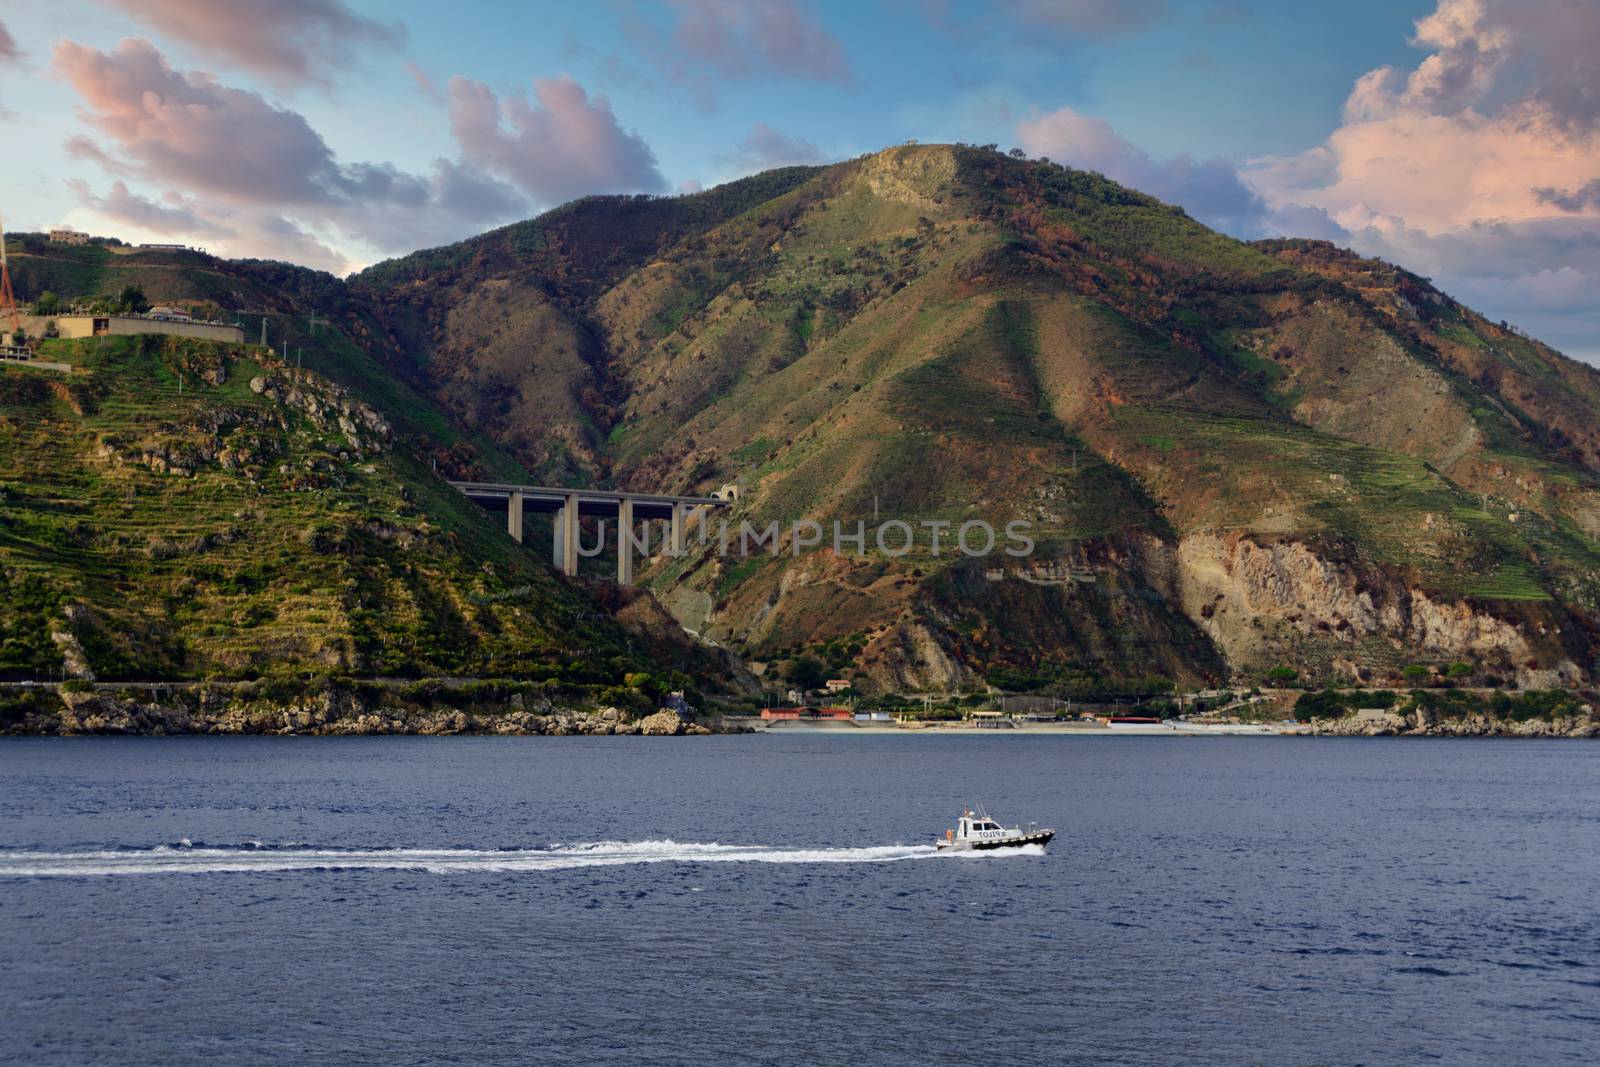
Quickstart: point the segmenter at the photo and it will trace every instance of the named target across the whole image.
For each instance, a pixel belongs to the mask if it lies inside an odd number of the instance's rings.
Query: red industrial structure
[[[810,708],[805,707],[789,707],[785,708],[762,708],[761,719],[768,721],[790,721],[852,720],[852,713],[849,708],[839,707]]]

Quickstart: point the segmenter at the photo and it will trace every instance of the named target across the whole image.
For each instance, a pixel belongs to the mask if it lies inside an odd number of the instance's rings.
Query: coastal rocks
[[[128,734],[211,734],[347,736],[398,735],[437,736],[469,735],[538,736],[708,735],[724,728],[682,722],[676,713],[665,709],[643,720],[631,720],[625,712],[611,705],[588,710],[555,707],[541,699],[537,711],[513,706],[491,709],[419,707],[396,700],[371,703],[349,692],[325,691],[307,694],[287,702],[244,697],[237,686],[154,687],[131,689],[44,689],[37,694],[37,710],[1,729],[0,733],[41,735]]]
[[[154,735],[202,732],[196,729],[196,723],[184,708],[115,697],[95,692],[77,692],[63,691],[60,696],[62,706],[56,731],[47,731],[65,735],[80,734],[125,734]]]
[[[662,709],[640,721],[639,730],[642,735],[649,736],[667,736],[679,734],[683,731],[683,725],[677,713],[668,709]]]
[[[1590,738],[1600,737],[1600,721],[1593,708],[1586,705],[1579,714],[1547,719],[1500,719],[1478,714],[1458,716],[1442,716],[1427,708],[1419,708],[1405,715],[1392,711],[1367,710],[1337,719],[1315,718],[1301,733],[1313,736],[1372,737],[1401,736],[1405,737]]]

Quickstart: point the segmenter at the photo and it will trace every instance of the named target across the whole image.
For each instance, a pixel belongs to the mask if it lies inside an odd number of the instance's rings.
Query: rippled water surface
[[[0,741],[0,1062],[475,1062],[724,1064],[1209,1063],[1596,1063],[1600,1049],[1600,745],[1582,742],[866,736],[814,735],[668,739],[60,739]],[[968,799],[1007,819],[1036,819],[1061,831],[1049,851],[955,859],[928,846]]]

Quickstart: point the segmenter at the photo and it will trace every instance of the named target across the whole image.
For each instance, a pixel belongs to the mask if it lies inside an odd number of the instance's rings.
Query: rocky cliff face
[[[1441,599],[1408,585],[1402,577],[1323,558],[1301,541],[1264,542],[1242,535],[1197,534],[1182,538],[1175,553],[1178,593],[1184,612],[1214,641],[1237,670],[1295,667],[1311,677],[1339,677],[1358,683],[1374,680],[1375,666],[1385,661],[1439,659],[1469,662],[1530,689],[1577,684],[1584,675],[1563,644],[1560,623],[1543,610],[1494,612],[1465,600]]]

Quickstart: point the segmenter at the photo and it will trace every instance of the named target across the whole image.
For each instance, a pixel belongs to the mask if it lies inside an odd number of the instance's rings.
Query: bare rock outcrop
[[[1360,660],[1358,645],[1374,638],[1394,649],[1415,649],[1420,654],[1496,664],[1525,687],[1546,688],[1577,684],[1583,672],[1563,654],[1552,629],[1498,616],[1469,602],[1442,600],[1381,574],[1359,572],[1355,567],[1319,556],[1308,544],[1292,540],[1262,542],[1244,536],[1207,533],[1185,536],[1175,552],[1178,597],[1184,613],[1214,641],[1235,669],[1258,669],[1283,663],[1285,649],[1312,643],[1349,648],[1340,661],[1353,666]]]
[[[317,429],[325,433],[342,433],[351,448],[359,451],[383,451],[392,441],[392,428],[376,409],[351,397],[344,389],[302,370],[280,366],[267,375],[252,378],[249,384],[251,391],[267,399],[299,411],[306,415]]]

